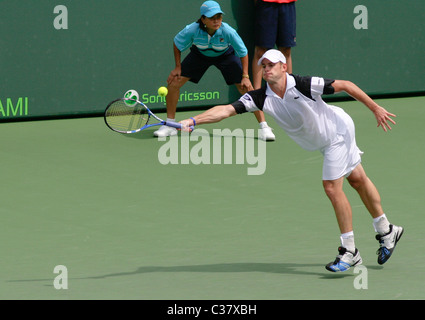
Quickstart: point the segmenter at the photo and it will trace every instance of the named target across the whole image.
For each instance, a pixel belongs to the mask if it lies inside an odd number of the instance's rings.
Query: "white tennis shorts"
[[[357,147],[355,137],[355,128],[354,123],[350,116],[341,109],[339,108],[335,108],[335,112],[337,113],[338,121],[338,132],[339,132],[333,142],[328,146],[321,150],[324,157],[323,165],[322,178],[324,180],[335,180],[340,178],[349,176],[354,169],[361,163],[361,155],[364,153]]]

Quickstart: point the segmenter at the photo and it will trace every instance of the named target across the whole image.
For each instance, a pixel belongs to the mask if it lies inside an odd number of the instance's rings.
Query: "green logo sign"
[[[11,98],[6,98],[6,101],[2,100],[0,100],[0,117],[8,117],[27,116],[28,114],[28,97],[19,97],[15,103],[14,102]]]

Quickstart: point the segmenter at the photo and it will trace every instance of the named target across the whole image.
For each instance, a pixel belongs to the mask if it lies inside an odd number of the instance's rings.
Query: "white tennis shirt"
[[[287,84],[286,91],[282,99],[272,91],[268,85],[260,89],[248,92],[233,104],[237,113],[250,112],[261,110],[266,113],[272,116],[280,127],[298,144],[303,148],[310,151],[321,150],[328,146],[336,138],[337,134],[344,134],[346,130],[346,126],[341,116],[341,111],[345,114],[341,108],[335,106],[329,105],[322,100],[322,94],[334,94],[334,89],[331,84],[335,81],[318,77],[305,77],[287,74]]]

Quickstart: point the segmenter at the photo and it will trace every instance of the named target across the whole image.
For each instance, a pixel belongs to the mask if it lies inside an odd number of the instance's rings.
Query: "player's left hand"
[[[381,126],[384,131],[387,132],[387,129],[391,130],[392,129],[389,123],[390,121],[393,125],[397,123],[390,117],[396,117],[396,115],[389,112],[385,109],[384,108],[379,106],[374,112],[374,114],[376,118],[378,124],[377,127]]]

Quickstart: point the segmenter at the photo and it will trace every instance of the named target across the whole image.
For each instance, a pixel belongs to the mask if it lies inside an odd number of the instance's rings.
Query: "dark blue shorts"
[[[236,56],[232,47],[231,47],[223,54],[217,57],[207,57],[200,52],[196,46],[192,46],[189,53],[181,63],[181,76],[190,78],[190,81],[197,84],[210,66],[215,66],[220,70],[227,84],[230,85],[238,83],[241,83],[242,77],[242,66],[240,58]]]
[[[255,45],[261,47],[267,48],[282,47],[292,47],[296,46],[296,15],[295,2],[279,4],[281,3],[271,3],[258,0],[256,7],[255,34]]]

